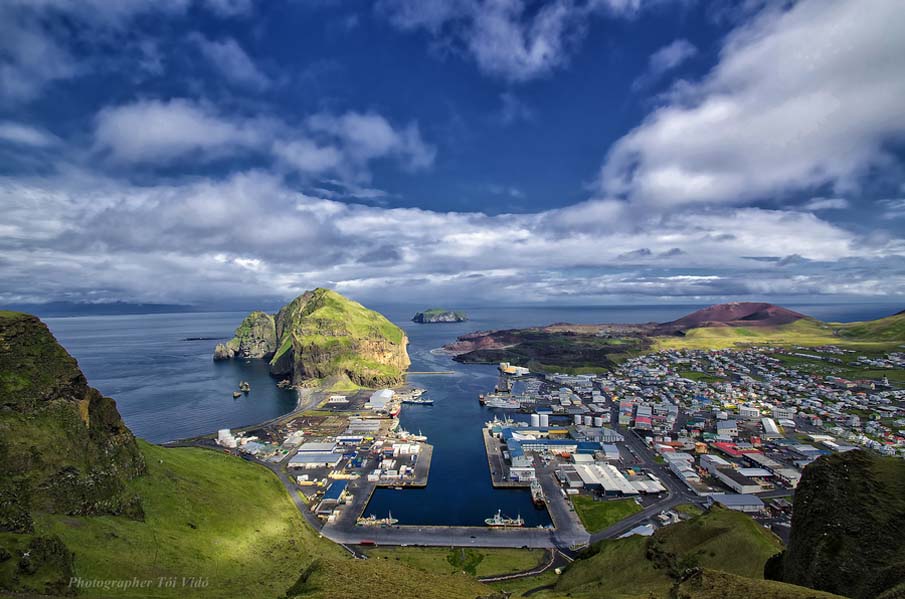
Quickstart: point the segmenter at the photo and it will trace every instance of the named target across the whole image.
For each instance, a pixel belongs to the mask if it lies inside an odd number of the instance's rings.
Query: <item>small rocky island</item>
[[[413,322],[425,324],[438,323],[448,323],[463,322],[468,320],[467,316],[464,312],[456,311],[450,311],[438,308],[433,308],[417,313],[412,319]]]
[[[217,344],[213,354],[213,360],[246,359],[263,359],[269,361],[271,375],[280,379],[291,378],[292,384],[306,384],[329,378],[346,380],[363,387],[395,386],[403,382],[404,374],[410,363],[406,348],[408,340],[403,331],[378,312],[370,310],[332,290],[319,288],[300,295],[273,315],[258,311],[253,312],[244,319],[229,342]]]

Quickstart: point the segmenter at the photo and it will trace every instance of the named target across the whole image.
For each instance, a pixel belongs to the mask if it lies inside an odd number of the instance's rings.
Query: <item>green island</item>
[[[216,361],[240,358],[268,360],[272,376],[289,379],[294,385],[318,386],[328,383],[338,388],[391,386],[402,383],[410,362],[406,349],[408,340],[403,331],[382,315],[329,289],[319,288],[302,294],[280,309],[275,316],[259,311],[252,312],[241,323],[230,341],[216,346],[213,357]]]
[[[414,322],[423,324],[438,323],[450,323],[463,322],[469,319],[464,312],[447,310],[440,308],[432,308],[416,313],[412,320]]]

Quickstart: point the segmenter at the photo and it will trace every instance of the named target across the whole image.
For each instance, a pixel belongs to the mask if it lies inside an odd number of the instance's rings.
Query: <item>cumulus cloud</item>
[[[94,136],[96,149],[119,164],[168,164],[190,155],[197,161],[209,161],[244,154],[270,156],[284,167],[308,175],[335,175],[350,182],[369,180],[368,164],[373,160],[387,158],[395,160],[405,169],[416,170],[432,166],[437,148],[424,141],[416,122],[397,127],[380,114],[350,111],[339,115],[320,113],[310,116],[303,125],[294,126],[266,116],[226,115],[207,103],[178,98],[166,101],[144,100],[103,109],[97,114]]]
[[[59,138],[43,129],[20,123],[8,121],[0,121],[0,141],[2,141],[14,144],[35,147],[47,147],[59,143]]]
[[[846,293],[905,294],[905,244],[900,240],[865,239],[806,212],[756,209],[695,211],[612,220],[609,216],[617,207],[596,202],[530,214],[443,213],[413,208],[388,208],[340,202],[294,191],[279,176],[252,170],[224,179],[140,186],[83,174],[68,174],[44,179],[0,178],[0,209],[4,214],[0,251],[6,260],[0,280],[0,301],[83,296],[183,302],[210,301],[225,297],[286,297],[316,285],[329,285],[363,299],[385,298],[388,289],[404,289],[409,299],[480,298],[502,301],[539,301],[564,296],[589,300],[626,295],[661,296],[829,292],[843,285],[838,279],[844,271]],[[766,247],[785,260],[751,261]],[[884,284],[876,282],[877,272],[883,272]]]
[[[849,202],[843,198],[825,198],[819,197],[817,198],[813,198],[804,204],[803,209],[811,211],[830,210],[838,210],[850,208]]]
[[[146,100],[104,109],[96,116],[95,142],[99,149],[108,152],[115,161],[132,163],[149,162],[169,162],[191,154],[197,158],[222,156],[233,154],[240,150],[259,147],[265,142],[272,127],[255,120],[246,121],[222,117],[213,107],[183,99],[175,99],[167,101]]]
[[[387,16],[391,23],[403,30],[426,29],[444,43],[470,55],[484,73],[514,82],[520,82],[544,76],[565,64],[585,33],[588,18],[598,14],[631,15],[641,7],[641,0],[555,0],[534,6],[524,0],[382,0],[378,5],[378,11]]]
[[[666,206],[699,203],[738,203],[829,184],[838,192],[853,190],[867,170],[890,162],[884,147],[905,137],[905,63],[900,59],[905,53],[905,13],[896,1],[844,2],[840,0],[803,0],[786,9],[771,5],[750,22],[740,26],[725,41],[718,65],[701,82],[678,84],[661,107],[612,147],[600,174],[603,191],[650,205]]]
[[[212,40],[200,34],[196,34],[190,37],[202,54],[225,78],[237,84],[260,90],[268,88],[271,83],[270,79],[262,72],[234,38],[227,37],[221,40]]]
[[[668,45],[661,48],[651,55],[647,72],[636,80],[633,85],[636,90],[653,83],[659,79],[666,73],[677,68],[687,61],[695,56],[698,52],[697,48],[686,39],[677,39]]]

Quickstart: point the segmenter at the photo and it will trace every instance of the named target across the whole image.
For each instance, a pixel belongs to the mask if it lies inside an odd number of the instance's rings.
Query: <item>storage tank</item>
[[[589,416],[584,416],[584,424],[587,426],[592,426],[593,424],[593,417]]]
[[[603,418],[601,417],[594,417],[594,426],[597,427],[602,427],[604,423],[603,422]]]
[[[538,414],[534,413],[530,415],[530,425],[533,427],[539,427],[540,425],[540,418]]]
[[[574,424],[577,425],[581,425],[582,423],[582,419],[581,415],[576,414],[574,417]]]
[[[549,427],[549,415],[547,414],[540,414],[539,417],[539,422],[541,427]]]

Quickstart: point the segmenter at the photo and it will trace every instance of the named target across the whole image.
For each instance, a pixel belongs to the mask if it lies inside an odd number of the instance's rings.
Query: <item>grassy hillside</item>
[[[33,535],[0,533],[0,546],[18,557],[34,538],[59,538],[73,554],[69,571],[61,558],[48,559],[49,565],[28,576],[20,571],[17,558],[0,563],[0,588],[43,591],[48,581],[68,581],[69,575],[85,579],[118,580],[133,578],[152,581],[151,587],[120,590],[81,589],[81,597],[281,597],[291,588],[304,598],[354,597],[358,599],[393,597],[474,597],[494,592],[466,575],[443,574],[417,569],[397,560],[354,560],[342,548],[322,538],[304,522],[282,485],[269,471],[240,459],[210,451],[190,448],[166,448],[140,443],[149,471],[147,475],[130,483],[130,490],[142,496],[146,516],[144,522],[109,516],[78,517],[38,514]],[[182,577],[197,579],[204,586],[183,587]],[[175,576],[175,587],[165,586]]]
[[[790,542],[776,577],[791,583],[806,585],[856,598],[901,597],[905,586],[905,462],[895,458],[885,458],[860,450],[822,457],[807,467],[795,494]]]
[[[861,339],[867,339],[879,341],[905,341],[905,311],[885,318],[869,321],[850,323],[832,323],[832,326],[838,329],[841,336],[846,338]]]
[[[653,350],[672,349],[720,349],[743,345],[794,345],[813,346],[831,344],[869,350],[890,348],[890,343],[905,341],[905,317],[901,315],[878,320],[859,323],[826,323],[810,318],[802,319],[786,325],[766,327],[705,327],[688,330],[684,336],[655,337]]]
[[[697,568],[717,569],[727,573],[756,580],[762,579],[763,567],[767,560],[781,549],[780,540],[745,515],[718,508],[714,508],[704,514],[688,521],[660,529],[650,538],[636,537],[602,542],[593,549],[589,557],[575,562],[563,575],[556,585],[555,592],[576,597],[608,599],[646,598],[651,594],[657,597],[667,597],[669,591],[686,571]]]

